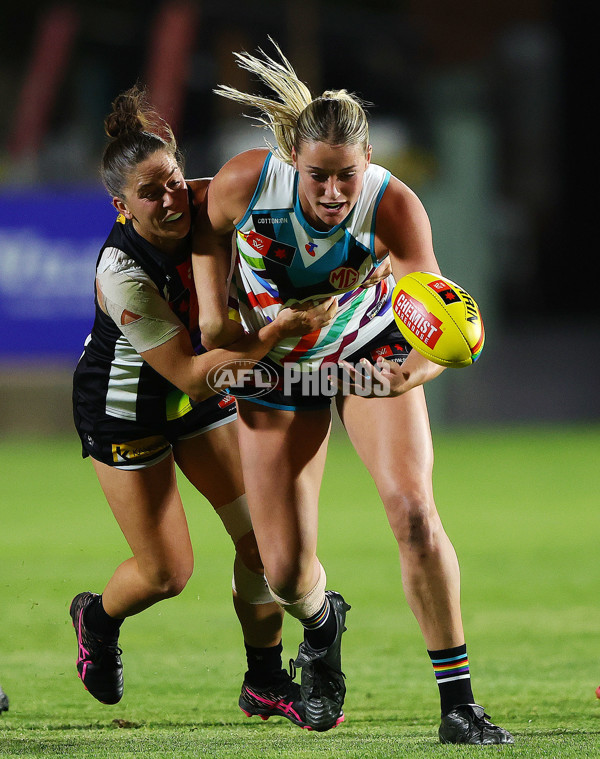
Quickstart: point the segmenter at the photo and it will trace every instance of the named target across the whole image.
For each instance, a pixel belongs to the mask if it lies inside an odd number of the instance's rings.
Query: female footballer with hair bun
[[[395,278],[416,270],[438,272],[427,214],[415,193],[385,169],[371,163],[368,122],[362,103],[346,90],[327,91],[315,99],[276,45],[277,60],[266,55],[236,54],[238,63],[274,91],[278,99],[247,94],[222,85],[215,92],[259,111],[258,120],[275,133],[276,147],[245,151],[224,164],[208,188],[207,218],[197,225],[193,259],[198,282],[203,284],[200,323],[208,345],[222,345],[228,328],[226,274],[230,264],[229,236],[235,232],[237,243],[235,283],[243,325],[251,334],[263,328],[290,302],[334,295],[339,307],[331,323],[309,335],[286,339],[273,348],[265,359],[282,380],[270,393],[249,397],[237,391],[240,448],[250,514],[272,596],[306,628],[295,665],[302,667],[301,692],[308,724],[318,730],[333,726],[341,713],[346,687],[341,667],[341,640],[348,606],[340,594],[326,590],[325,571],[316,557],[318,500],[330,426],[330,398],[318,382],[295,381],[342,362],[359,363],[388,383],[387,397],[370,397],[339,391],[335,402],[349,437],[376,484],[398,544],[404,592],[423,633],[442,699],[439,738],[444,743],[500,744],[514,742],[509,732],[491,723],[473,697],[461,617],[458,561],[435,508],[432,485],[433,452],[423,385],[443,371],[407,345],[395,327],[390,307],[392,276],[365,290],[364,280],[389,257]],[[212,299],[205,283],[213,283]]]
[[[114,705],[122,698],[123,682],[119,630],[124,619],[182,591],[193,570],[193,554],[187,523],[176,480],[176,465],[190,482],[212,504],[235,544],[234,604],[244,635],[248,664],[240,705],[249,714],[282,715],[301,727],[306,726],[297,686],[281,667],[281,611],[268,593],[246,503],[237,441],[234,399],[214,394],[207,382],[208,371],[220,363],[259,359],[280,340],[310,332],[328,323],[336,309],[332,298],[309,310],[284,309],[271,324],[251,335],[242,335],[227,348],[206,352],[201,345],[197,322],[198,308],[191,266],[191,243],[196,214],[203,204],[208,180],[185,181],[176,142],[171,129],[150,106],[143,90],[135,87],[117,97],[104,125],[110,139],[102,160],[101,175],[118,215],[96,263],[95,320],[74,376],[73,401],[74,417],[85,457],[89,456],[111,509],[133,553],[117,567],[101,594],[82,592],[72,600],[70,611],[78,642],[77,671],[85,687],[97,700]]]

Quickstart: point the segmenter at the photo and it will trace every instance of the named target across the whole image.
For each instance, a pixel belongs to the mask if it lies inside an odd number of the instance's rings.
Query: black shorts
[[[228,387],[227,391],[236,397],[269,407],[287,410],[315,410],[329,407],[332,398],[337,394],[328,379],[332,372],[342,372],[337,364],[325,365],[315,372],[296,372],[288,367],[281,367],[266,357],[259,362],[253,362],[256,366],[253,377],[245,381],[241,387]],[[398,363],[403,363],[412,349],[392,321],[378,336],[344,359],[355,366],[363,357],[374,363],[379,356]]]
[[[74,402],[74,422],[82,444],[82,457],[89,456],[111,467],[128,470],[146,468],[155,464],[167,457],[171,453],[173,442],[197,436],[217,427],[235,420],[237,416],[237,409],[234,396],[229,395],[215,395],[195,405],[190,411],[180,418],[165,422],[160,429],[146,427],[135,422],[109,415],[86,403]]]

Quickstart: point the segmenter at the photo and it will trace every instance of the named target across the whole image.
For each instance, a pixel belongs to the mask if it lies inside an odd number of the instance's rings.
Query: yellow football
[[[446,367],[457,368],[468,366],[477,360],[483,348],[485,333],[480,311],[476,302],[462,287],[439,274],[417,271],[403,276],[397,283],[392,294],[392,306],[395,320],[401,332],[410,345],[433,362]]]

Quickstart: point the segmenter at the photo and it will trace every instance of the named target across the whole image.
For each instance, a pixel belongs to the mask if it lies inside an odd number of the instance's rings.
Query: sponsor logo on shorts
[[[112,450],[113,462],[118,464],[129,463],[142,459],[150,458],[168,449],[169,445],[163,436],[151,436],[142,439],[112,444]]]
[[[410,349],[406,344],[397,342],[392,345],[384,345],[375,349],[370,352],[372,362],[376,364],[377,358],[381,356],[387,360],[402,364],[406,359]]]
[[[380,356],[385,358],[394,354],[390,345],[385,345],[377,348],[371,352],[371,357],[374,362]]]
[[[400,290],[393,304],[394,311],[403,324],[416,336],[419,341],[430,348],[434,348],[442,333],[440,328],[442,323],[437,317],[429,312],[424,304],[404,291]]]

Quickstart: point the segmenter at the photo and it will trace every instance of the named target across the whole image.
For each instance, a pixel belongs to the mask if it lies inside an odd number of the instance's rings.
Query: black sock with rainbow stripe
[[[440,694],[442,716],[448,714],[456,705],[474,703],[474,698],[472,690],[466,644],[454,648],[439,650],[427,650],[432,663]]]
[[[320,650],[328,647],[334,641],[337,631],[337,621],[334,614],[331,609],[329,600],[326,595],[324,603],[317,613],[308,618],[302,619],[300,621],[305,631],[305,639],[314,650]]]

